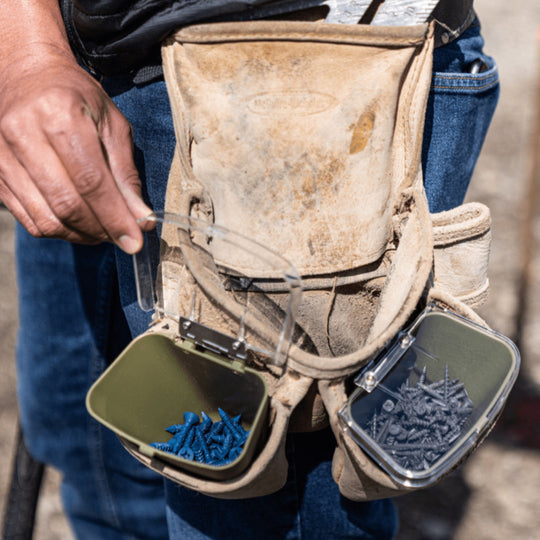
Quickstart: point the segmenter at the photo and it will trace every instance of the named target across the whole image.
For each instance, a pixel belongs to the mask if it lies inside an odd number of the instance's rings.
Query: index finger
[[[76,189],[96,217],[98,221],[109,236],[119,247],[128,253],[135,253],[142,247],[142,234],[134,216],[112,175],[96,124],[89,115],[82,111],[76,129],[71,130],[49,131],[47,135],[50,142],[62,162]]]

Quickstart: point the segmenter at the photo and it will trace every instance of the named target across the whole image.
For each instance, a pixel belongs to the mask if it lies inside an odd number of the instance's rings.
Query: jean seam
[[[90,378],[93,383],[105,368],[104,354],[106,349],[105,345],[108,337],[108,309],[110,305],[111,283],[115,261],[112,252],[105,257],[99,272],[98,283],[102,284],[96,300],[96,313],[94,323],[96,331],[96,341],[97,347],[92,358]],[[95,478],[97,490],[100,497],[100,501],[104,514],[109,517],[113,526],[120,530],[122,525],[109,482],[104,462],[103,428],[94,420],[89,417],[89,453],[95,472]]]
[[[296,447],[294,439],[290,436],[290,444],[292,449],[289,467],[289,482],[292,478],[293,482],[296,507],[296,517],[295,521],[298,540],[303,540],[302,527],[302,518],[299,488],[298,483],[297,471],[296,466]]]
[[[442,72],[435,73],[432,80],[431,90],[448,90],[481,92],[494,87],[500,84],[497,67],[493,67],[490,71],[484,75],[473,75],[465,73],[446,74]]]
[[[445,90],[466,91],[464,90],[471,91],[478,91],[478,92],[495,87],[499,83],[497,81],[480,86],[455,86],[449,85],[445,86],[441,85],[432,85],[432,90]]]
[[[480,76],[476,75],[476,76],[465,74],[447,74],[439,72],[435,74],[434,78],[438,79],[455,80],[463,80],[472,82],[476,81],[478,82],[488,80],[490,80],[497,77],[497,71],[487,74],[484,76]]]

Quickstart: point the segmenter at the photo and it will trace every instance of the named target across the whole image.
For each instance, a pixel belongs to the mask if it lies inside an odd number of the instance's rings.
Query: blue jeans
[[[499,81],[497,68],[493,59],[484,54],[479,21],[475,20],[465,33],[457,40],[444,47],[436,49],[434,55],[432,84],[426,114],[422,159],[425,188],[431,212],[438,212],[450,209],[462,203],[464,198],[499,97]],[[484,63],[485,69],[475,74],[467,72],[475,60]]]
[[[204,496],[164,481],[130,457],[112,434],[89,417],[83,403],[89,386],[131,338],[145,329],[149,321],[136,304],[131,259],[107,244],[95,247],[72,245],[59,241],[34,239],[18,226],[16,237],[20,315],[17,357],[20,418],[27,443],[35,458],[58,468],[63,473],[62,496],[67,515],[79,539],[155,538],[160,539],[310,538],[393,538],[398,520],[391,500],[357,503],[342,498],[329,473],[333,442],[329,431],[290,436],[287,447],[290,469],[287,485],[277,494],[252,500],[222,501]],[[428,198],[433,213],[461,204],[498,98],[498,77],[493,61],[484,55],[477,21],[458,41],[435,51],[433,84],[428,106],[422,161]],[[105,86],[134,128],[136,160],[145,189],[145,196],[155,210],[162,209],[169,164],[174,150],[174,136],[164,82],[160,81],[141,87],[132,87],[122,80],[107,80]],[[466,73],[469,64],[480,57],[488,68],[477,74]]]
[[[114,434],[89,417],[84,406],[85,395],[91,384],[129,341],[130,336],[118,297],[114,250],[107,244],[92,247],[76,245],[56,240],[37,240],[18,226],[16,238],[20,322],[17,348],[18,394],[21,425],[29,448],[35,458],[59,469],[63,475],[62,496],[65,511],[78,538],[112,540],[122,538],[145,538],[159,540],[167,537],[162,480],[127,454]]]

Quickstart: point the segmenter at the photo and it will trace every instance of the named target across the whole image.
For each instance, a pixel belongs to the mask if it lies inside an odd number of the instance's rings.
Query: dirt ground
[[[482,21],[487,52],[496,58],[499,65],[502,87],[500,102],[470,189],[468,199],[483,202],[491,208],[493,223],[493,241],[490,271],[491,293],[487,304],[480,312],[493,328],[517,340],[522,353],[523,367],[516,388],[497,428],[464,466],[435,487],[396,499],[401,512],[401,529],[397,540],[498,540],[507,539],[524,540],[540,538],[540,371],[540,209],[531,186],[532,155],[540,153],[540,148],[531,142],[535,115],[535,100],[540,87],[540,2],[536,0],[476,0],[476,7]],[[0,340],[3,353],[0,357],[0,511],[4,506],[11,466],[17,417],[15,394],[14,350],[17,319],[13,245],[13,220],[6,211],[0,211],[0,312]],[[72,536],[63,516],[58,494],[59,475],[54,470],[47,470],[39,503],[35,540],[69,540]],[[529,267],[524,266],[527,252],[531,255]],[[536,191],[540,192],[540,179],[537,174]]]

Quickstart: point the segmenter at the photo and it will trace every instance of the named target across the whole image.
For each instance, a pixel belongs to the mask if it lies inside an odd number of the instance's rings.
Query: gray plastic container
[[[358,387],[338,413],[341,427],[365,452],[399,484],[409,487],[427,487],[437,482],[470,454],[489,432],[500,414],[518,374],[520,359],[518,350],[509,339],[445,309],[430,305],[416,320],[410,328],[398,335],[385,351],[371,362],[355,381]]]

